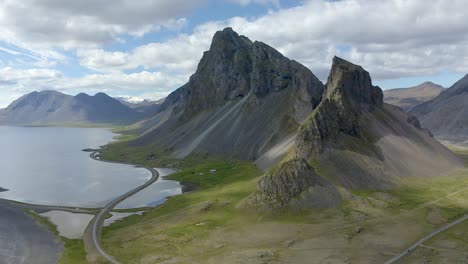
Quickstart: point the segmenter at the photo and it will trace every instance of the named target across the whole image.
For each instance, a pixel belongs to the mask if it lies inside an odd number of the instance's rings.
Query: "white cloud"
[[[112,1],[100,0],[85,0],[73,1],[51,0],[26,0],[22,1],[10,0],[1,0],[0,5],[0,40],[33,51],[40,53],[45,56],[57,55],[53,48],[73,49],[80,47],[96,47],[116,41],[122,33],[137,36],[141,36],[148,32],[158,30],[162,28],[177,29],[184,25],[186,21],[183,17],[205,0],[186,1],[182,0],[141,0],[137,1],[129,0],[116,0]]]
[[[109,52],[102,49],[82,49],[77,51],[77,55],[80,60],[80,64],[85,67],[99,71],[115,71],[133,69],[141,66],[146,69],[159,68],[169,71],[192,73],[202,55],[203,51],[209,47],[213,34],[219,27],[210,24],[206,24],[196,28],[192,35],[181,34],[176,37],[160,43],[152,43],[140,46],[128,52]]]
[[[466,64],[468,57],[468,27],[465,22],[468,12],[465,0],[433,1],[429,5],[423,0],[406,1],[398,0],[375,1],[367,0],[354,0],[330,1],[310,0],[297,7],[272,11],[264,16],[252,19],[237,17],[222,21],[209,22],[196,27],[191,35],[181,35],[163,42],[144,45],[126,53],[112,53],[101,50],[78,54],[83,66],[99,70],[114,70],[133,69],[140,66],[147,68],[161,68],[165,71],[182,71],[187,76],[194,71],[203,51],[208,49],[211,38],[215,31],[228,26],[254,40],[260,40],[276,48],[287,56],[304,64],[314,71],[322,80],[326,78],[333,55],[338,55],[362,65],[370,71],[375,79],[380,79],[433,74],[443,70],[462,71],[467,69]]]

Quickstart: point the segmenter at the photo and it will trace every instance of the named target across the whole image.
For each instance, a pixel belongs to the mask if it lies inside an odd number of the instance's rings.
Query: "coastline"
[[[0,248],[3,250],[0,253],[0,259],[9,263],[16,263],[11,261],[18,259],[23,259],[23,263],[33,263],[42,264],[57,263],[63,254],[65,244],[55,233],[28,214],[26,210],[7,200],[0,199],[0,225],[2,228],[2,236],[16,239],[4,239],[0,240]]]
[[[151,185],[159,179],[159,173],[153,168],[127,163],[104,160],[99,157],[99,151],[94,151],[89,154],[92,159],[103,162],[118,164],[123,164],[132,165],[139,168],[144,168],[150,171],[152,175],[151,179],[139,186],[117,197],[111,201],[99,211],[91,221],[86,229],[83,239],[88,261],[93,262],[101,258],[103,258],[108,261],[115,264],[119,264],[119,262],[112,256],[106,253],[100,242],[104,220],[107,214],[112,211],[113,208],[123,201]]]

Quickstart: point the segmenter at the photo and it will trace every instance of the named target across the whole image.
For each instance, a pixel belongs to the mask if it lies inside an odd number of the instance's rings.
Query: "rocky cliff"
[[[303,157],[316,156],[324,150],[324,146],[332,141],[336,141],[342,134],[346,135],[359,137],[362,133],[359,121],[363,112],[370,112],[382,108],[383,102],[383,95],[380,88],[372,86],[371,80],[368,72],[361,67],[350,63],[340,58],[335,57],[327,83],[326,90],[326,95],[319,106],[301,127],[296,143],[297,155]]]

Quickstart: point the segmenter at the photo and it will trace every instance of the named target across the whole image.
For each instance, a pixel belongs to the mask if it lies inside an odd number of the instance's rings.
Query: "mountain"
[[[462,162],[451,152],[432,138],[430,134],[420,126],[417,118],[404,112],[400,108],[384,103],[382,89],[372,85],[369,73],[359,66],[335,57],[326,86],[326,90],[321,102],[301,125],[290,154],[287,158],[264,176],[257,184],[257,192],[250,197],[249,202],[261,209],[326,207],[335,206],[341,203],[343,189],[356,189],[387,190],[396,187],[403,178],[411,176],[428,177],[439,175],[454,168],[462,166]]]
[[[119,101],[123,104],[131,108],[136,108],[161,104],[164,102],[165,98],[154,101],[147,99],[141,99],[137,97],[115,97],[115,99]]]
[[[138,98],[132,97],[117,97],[114,99],[116,99],[128,107],[140,113],[146,117],[149,117],[154,115],[158,113],[161,105],[164,102],[165,98],[160,99],[155,101],[152,101],[148,99],[144,99],[142,100]]]
[[[423,127],[427,128],[437,137],[449,139],[457,141],[464,141],[468,140],[468,74],[466,76],[444,91],[438,96],[431,100],[420,104],[412,108],[410,112],[419,118]]]
[[[82,93],[75,96],[68,95],[55,91],[49,91],[33,92],[23,96],[12,103],[7,108],[0,110],[0,124],[19,125],[41,125],[59,123],[64,123],[68,124],[77,123],[94,124],[98,123],[103,124],[127,124],[135,122],[143,116],[136,111],[124,105],[117,100],[103,93],[99,93],[93,96]]]
[[[445,88],[441,86],[430,82],[425,82],[421,84],[413,87],[407,88],[403,88],[384,90],[384,100],[386,103],[395,105],[400,107],[404,110],[407,111],[414,106],[423,102],[429,101],[439,95]]]
[[[187,83],[169,95],[161,106],[160,113],[140,124],[140,131],[145,134],[130,145],[135,146],[153,145],[157,149],[176,158],[183,158],[191,154],[240,159],[254,160],[272,148],[294,138],[298,127],[319,103],[324,89],[323,85],[310,70],[298,63],[285,57],[273,48],[261,42],[253,42],[246,37],[240,36],[229,27],[214,34],[210,49],[204,53],[196,71]],[[286,153],[287,148],[283,148],[269,157],[272,161],[281,159]]]

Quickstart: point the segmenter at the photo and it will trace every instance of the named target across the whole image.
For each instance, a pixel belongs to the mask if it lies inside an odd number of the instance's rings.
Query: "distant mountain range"
[[[158,113],[160,107],[163,102],[164,102],[165,98],[164,98],[154,101],[148,99],[144,99],[142,100],[137,98],[129,97],[116,97],[115,99],[119,100],[121,103],[134,110],[141,113],[146,117],[150,117]]]
[[[164,102],[165,98],[153,101],[154,100],[146,99],[141,99],[137,97],[113,97],[125,105],[131,108],[136,108],[144,106],[149,106],[158,104],[162,104]]]
[[[444,91],[438,96],[426,102],[420,104],[412,108],[409,112],[419,118],[422,125],[430,130],[435,136],[456,141],[468,141],[468,75],[467,75],[449,88]]]
[[[413,87],[406,88],[392,89],[384,90],[384,102],[395,105],[400,107],[404,110],[407,111],[414,106],[421,103],[432,99],[440,94],[445,88],[435,83],[429,82],[425,82],[421,84]]]
[[[6,108],[0,111],[0,124],[17,125],[37,125],[60,124],[131,124],[143,118],[144,114],[123,104],[119,101],[103,93],[99,93],[93,96],[82,93],[75,96],[68,95],[55,91],[46,90],[48,91],[35,92],[25,95],[15,101]]]

